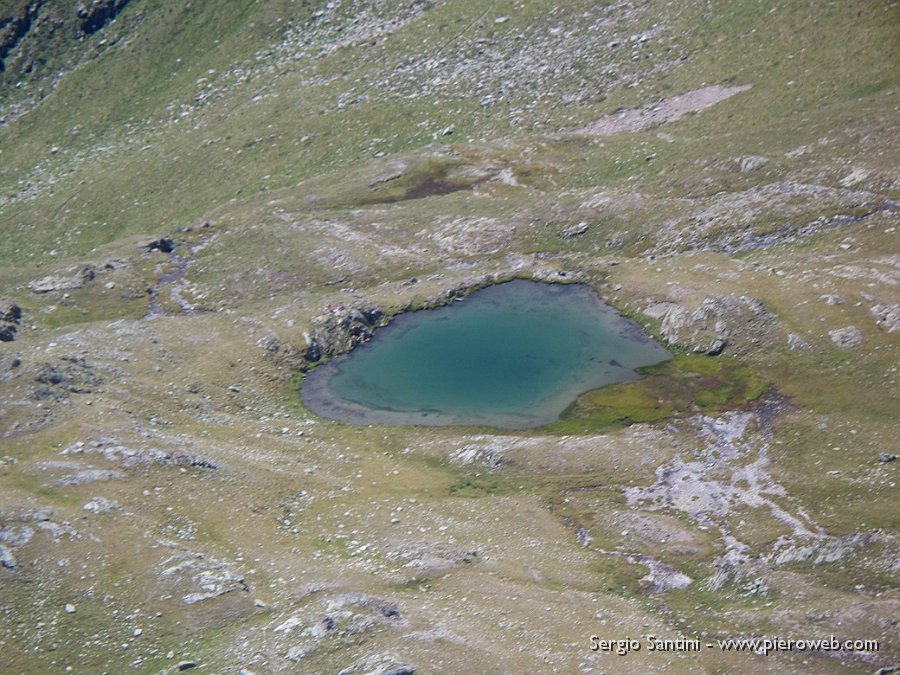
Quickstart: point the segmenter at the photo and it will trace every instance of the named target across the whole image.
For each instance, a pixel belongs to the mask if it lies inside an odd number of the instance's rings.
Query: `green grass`
[[[640,585],[639,580],[647,574],[647,569],[642,565],[629,562],[621,557],[600,554],[589,566],[590,571],[599,577],[597,591],[616,594],[625,597],[633,597],[640,594]]]
[[[163,230],[193,221],[229,200],[285,187],[326,170],[351,168],[381,152],[392,154],[430,145],[433,132],[453,122],[457,128],[453,141],[498,133],[506,113],[485,115],[473,101],[395,100],[370,85],[410,58],[443,44],[458,29],[465,43],[497,31],[490,22],[473,23],[484,8],[463,0],[432,10],[373,48],[374,59],[359,59],[357,50],[342,47],[319,59],[305,57],[264,85],[226,78],[229,94],[176,125],[166,105],[191,102],[201,78],[215,79],[236,63],[252,62],[254,52],[278,40],[287,16],[296,26],[307,22],[314,8],[279,1],[230,3],[227,8],[185,7],[149,0],[132,3],[123,14],[121,24],[143,17],[119,44],[73,72],[41,107],[0,133],[0,189],[16,194],[18,182],[52,173],[61,178],[26,204],[20,200],[0,209],[0,224],[8,241],[0,257],[6,264],[37,260],[52,247],[63,256],[81,255],[125,233]],[[883,44],[896,51],[891,19],[897,12],[874,5],[858,8],[834,4],[810,12],[800,3],[790,4],[772,16],[761,4],[731,1],[704,16],[698,7],[687,5],[658,18],[674,21],[668,32],[690,57],[684,66],[647,77],[640,87],[615,89],[598,105],[579,104],[568,110],[542,104],[527,115],[546,116],[565,127],[567,114],[588,121],[602,111],[692,89],[701,81],[755,82],[756,87],[736,101],[727,101],[677,124],[683,135],[706,137],[704,143],[659,141],[652,133],[608,138],[602,144],[562,143],[551,152],[566,158],[562,179],[573,186],[613,186],[640,176],[665,183],[678,174],[690,176],[697,157],[746,152],[761,148],[783,152],[820,137],[817,126],[860,97],[880,97],[897,82]],[[820,36],[837,31],[854,47],[843,68],[831,68],[831,44]],[[334,101],[350,85],[369,98],[338,111]],[[512,25],[542,14],[540,2],[512,14]],[[142,186],[140,199],[123,199],[133,185]],[[393,200],[400,186],[388,186],[382,197]],[[109,158],[96,155],[95,148],[111,146]],[[768,67],[764,83],[757,70],[761,60]],[[770,54],[796,55],[773,64]],[[257,102],[250,100],[260,93],[275,95]],[[51,144],[62,148],[58,155],[47,154]],[[784,115],[796,117],[796,123],[783,125]],[[653,152],[659,156],[649,165],[644,158]],[[722,133],[739,127],[744,134]]]
[[[727,592],[715,592],[701,588],[699,584],[694,584],[685,589],[675,589],[666,593],[666,605],[672,613],[676,625],[687,625],[691,634],[697,634],[703,631],[714,636],[732,636],[751,629],[754,635],[764,634],[771,625],[768,613],[761,606],[767,601],[756,596],[748,596],[739,588],[732,588]]]
[[[473,498],[508,495],[519,490],[519,483],[513,484],[509,476],[500,474],[482,474],[480,475],[468,475],[461,478],[447,488],[447,494],[454,497]]]

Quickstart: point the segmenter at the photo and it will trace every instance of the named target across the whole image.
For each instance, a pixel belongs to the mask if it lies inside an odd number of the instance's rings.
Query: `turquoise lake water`
[[[631,321],[603,303],[589,287],[516,280],[482,289],[445,307],[399,315],[386,327],[376,331],[371,341],[312,370],[303,379],[301,397],[307,408],[326,417],[359,424],[485,425],[503,428],[526,428],[553,422],[582,392],[608,384],[636,379],[634,368],[666,361],[671,356]]]

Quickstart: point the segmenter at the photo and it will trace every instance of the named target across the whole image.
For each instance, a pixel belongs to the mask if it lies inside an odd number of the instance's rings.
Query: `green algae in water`
[[[401,315],[375,334],[371,341],[311,371],[304,379],[301,393],[304,404],[319,415],[347,422],[366,424],[484,425],[503,428],[528,428],[553,422],[582,392],[609,384],[637,379],[635,368],[663,362],[671,356],[634,323],[603,303],[588,286],[577,284],[562,285],[517,280],[481,289],[465,299],[440,308]]]

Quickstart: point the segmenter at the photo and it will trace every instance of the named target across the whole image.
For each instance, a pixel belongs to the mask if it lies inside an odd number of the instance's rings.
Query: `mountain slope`
[[[0,336],[0,411],[0,671],[172,670],[191,661],[221,672],[608,672],[625,664],[644,671],[870,671],[897,663],[896,506],[898,303],[898,8],[886,2],[549,2],[237,0],[229,3],[29,0],[0,8]],[[297,398],[303,371],[356,343],[397,312],[442,304],[477,287],[515,277],[585,283],[668,345],[676,359],[625,388],[585,393],[556,425],[519,434],[495,429],[355,426],[315,417]],[[747,635],[880,640],[880,650],[752,653],[650,651],[646,634],[712,641]],[[640,639],[643,648],[624,657],[591,650],[590,636]]]

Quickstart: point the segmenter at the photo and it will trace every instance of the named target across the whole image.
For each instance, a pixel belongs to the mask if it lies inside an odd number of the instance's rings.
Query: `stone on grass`
[[[862,333],[855,326],[848,326],[843,328],[837,329],[829,332],[829,336],[833,342],[838,348],[848,350],[856,348],[862,341]]]

